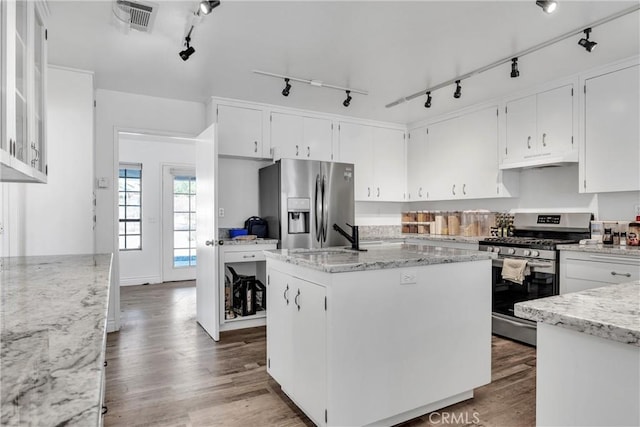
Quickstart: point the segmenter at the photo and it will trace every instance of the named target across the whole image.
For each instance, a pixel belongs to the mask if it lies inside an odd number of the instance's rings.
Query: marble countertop
[[[5,426],[42,425],[63,425],[94,426],[100,424],[103,367],[112,255],[100,255],[79,255],[2,258],[0,301],[0,425]]]
[[[560,250],[595,253],[615,255],[631,256],[640,258],[640,246],[622,246],[616,245],[614,246],[598,244],[585,245],[573,244],[566,244],[564,245],[559,245],[556,247]]]
[[[534,300],[515,304],[515,315],[522,318],[554,325],[619,342],[633,345],[640,346],[640,280],[621,284],[614,284],[603,287]]]
[[[367,252],[360,252],[342,248],[329,248],[313,250],[303,249],[265,251],[266,257],[330,273],[334,273],[408,267],[431,265],[435,264],[465,262],[490,259],[496,256],[492,253],[449,248],[436,247],[414,244],[402,244],[397,246],[368,248]]]
[[[278,244],[279,240],[275,239],[262,238],[258,238],[253,240],[233,239],[225,239],[221,240],[223,245],[253,245],[274,244]]]

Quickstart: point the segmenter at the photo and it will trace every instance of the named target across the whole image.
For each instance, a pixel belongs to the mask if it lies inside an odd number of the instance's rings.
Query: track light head
[[[455,99],[459,99],[461,96],[461,80],[458,80],[454,83],[456,83],[456,89],[453,96]]]
[[[554,12],[556,10],[557,6],[557,2],[552,0],[536,0],[536,5],[540,6],[543,10],[546,13],[550,14]]]
[[[595,47],[597,44],[597,42],[589,40],[590,32],[593,30],[590,28],[588,28],[584,30],[585,37],[581,38],[578,43],[581,46],[585,48],[588,52],[592,52]]]
[[[202,14],[207,15],[215,8],[220,5],[220,1],[218,0],[202,0],[199,6],[199,10]]]
[[[345,107],[349,107],[350,103],[352,99],[351,95],[350,94],[351,91],[350,90],[346,90],[347,97],[343,102],[343,106]]]
[[[518,68],[518,59],[517,57],[512,59],[511,70],[510,78],[515,78],[519,77],[520,74]]]
[[[426,92],[427,98],[427,99],[424,105],[425,108],[431,108],[432,99],[430,90]]]
[[[288,97],[290,93],[291,88],[291,84],[289,83],[290,79],[289,78],[285,78],[284,80],[286,85],[282,91],[282,95],[286,97]]]
[[[185,39],[186,49],[183,50],[179,52],[179,55],[183,61],[187,61],[194,52],[195,54],[195,49],[191,46],[190,45],[190,37],[187,36]]]

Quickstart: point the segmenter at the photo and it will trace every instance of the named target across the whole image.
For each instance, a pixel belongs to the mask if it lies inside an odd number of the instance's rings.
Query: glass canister
[[[448,218],[448,212],[444,211],[435,211],[434,221],[435,223],[435,234],[440,235],[448,235],[448,226],[447,222]]]
[[[453,235],[455,236],[460,235],[461,213],[460,211],[449,211],[448,214],[448,218],[447,222],[448,226],[448,235]]]
[[[492,236],[491,229],[496,227],[496,216],[495,212],[485,211],[487,210],[482,210],[477,212],[478,222],[478,236]]]
[[[462,212],[461,226],[461,230],[462,236],[469,237],[478,236],[478,216],[476,211],[467,210]]]

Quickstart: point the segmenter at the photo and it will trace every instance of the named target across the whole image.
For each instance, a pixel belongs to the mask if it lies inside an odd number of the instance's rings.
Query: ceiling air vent
[[[151,32],[155,18],[157,12],[158,4],[146,2],[126,0],[115,0],[113,11],[116,18],[131,28],[143,32]]]

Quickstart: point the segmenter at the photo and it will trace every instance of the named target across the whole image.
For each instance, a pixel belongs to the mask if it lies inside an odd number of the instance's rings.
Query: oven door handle
[[[492,316],[493,318],[498,319],[505,322],[517,327],[521,327],[535,330],[537,326],[533,325],[530,325],[525,323],[521,323],[516,321],[510,320],[502,316]]]
[[[553,268],[553,266],[551,263],[547,263],[535,262],[527,261],[527,265],[530,267],[535,268]],[[501,267],[503,264],[504,259],[500,258],[498,259],[493,259],[492,262],[492,266],[495,267]]]

